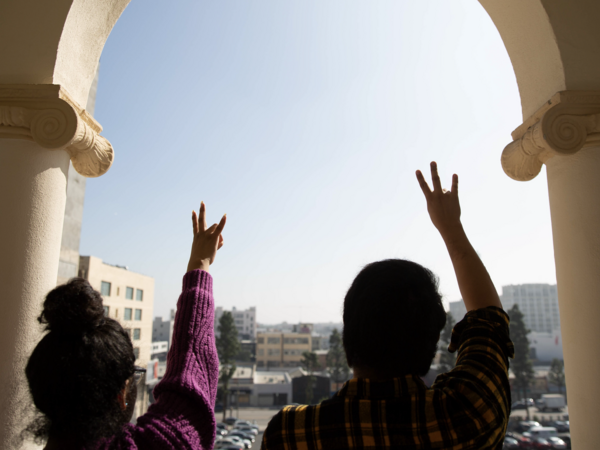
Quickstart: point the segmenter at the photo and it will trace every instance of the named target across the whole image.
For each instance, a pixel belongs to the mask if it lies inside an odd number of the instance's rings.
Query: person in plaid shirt
[[[454,174],[450,192],[442,188],[436,163],[431,162],[433,190],[430,189],[421,172],[417,170],[417,178],[425,196],[430,217],[445,243],[454,267],[460,289],[468,313],[453,329],[449,352],[458,351],[455,369],[438,376],[429,389],[421,379],[428,371],[437,349],[437,343],[446,319],[436,277],[427,269],[413,262],[397,259],[381,261],[367,265],[357,276],[345,297],[343,341],[349,365],[353,368],[354,375],[334,397],[317,405],[287,406],[274,416],[265,431],[261,448],[265,450],[344,449],[501,449],[510,412],[511,399],[508,378],[508,359],[515,352],[509,336],[509,320],[487,271],[469,241],[461,225],[458,192],[458,176]]]

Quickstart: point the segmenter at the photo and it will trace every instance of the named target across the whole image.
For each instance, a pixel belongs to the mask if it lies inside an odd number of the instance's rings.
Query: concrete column
[[[571,156],[555,156],[546,161],[553,232],[553,236],[567,387],[573,449],[597,449],[600,441],[600,428],[598,424],[598,401],[600,397],[600,384],[597,379],[600,371],[600,146],[586,148]]]
[[[30,354],[40,337],[40,327],[35,326],[45,294],[55,286],[57,273],[66,194],[66,180],[70,157],[65,150],[48,150],[31,141],[12,139],[0,139],[0,293],[0,424],[0,449],[18,448],[14,440],[28,423],[31,402],[25,379],[24,368]]]

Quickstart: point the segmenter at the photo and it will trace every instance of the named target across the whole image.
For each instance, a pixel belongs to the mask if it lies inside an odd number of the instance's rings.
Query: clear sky
[[[80,252],[156,278],[155,315],[164,316],[175,307],[191,244],[191,212],[205,200],[209,224],[228,214],[224,245],[210,271],[215,279],[215,303],[226,308],[256,306],[259,323],[341,321],[341,307],[346,290],[361,267],[375,260],[398,257],[414,260],[432,269],[440,278],[445,302],[461,298],[443,242],[429,220],[414,172],[437,160],[444,184],[449,185],[452,172],[459,173],[463,224],[500,292],[502,284],[556,283],[545,170],[532,182],[522,183],[509,179],[502,171],[499,156],[522,119],[517,85],[510,61],[495,26],[478,2],[471,0],[436,1],[344,0],[177,1],[135,0],[129,5],[110,36],[102,55],[96,114],[116,152],[115,164],[105,176],[88,180]]]

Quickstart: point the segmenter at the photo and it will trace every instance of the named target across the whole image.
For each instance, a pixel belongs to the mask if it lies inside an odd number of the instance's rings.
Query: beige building
[[[298,367],[302,358],[302,354],[306,351],[312,351],[312,336],[307,333],[291,333],[271,332],[257,333],[256,357],[257,367]]]
[[[102,294],[105,313],[108,317],[118,320],[131,337],[136,358],[135,365],[146,368],[151,358],[152,346],[152,325],[154,294],[154,278],[130,271],[126,267],[107,264],[97,257],[89,256],[80,256],[79,267],[79,276],[88,280],[94,289]],[[142,387],[143,380],[138,387],[138,396],[133,417],[134,419],[145,413],[148,407],[148,390]]]
[[[102,295],[106,316],[118,320],[131,336],[136,356],[136,365],[145,367],[150,359],[152,344],[152,327],[154,292],[154,278],[133,272],[122,266],[115,266],[105,263],[101,259],[91,256],[80,256],[79,275],[89,281],[93,288],[99,291]]]

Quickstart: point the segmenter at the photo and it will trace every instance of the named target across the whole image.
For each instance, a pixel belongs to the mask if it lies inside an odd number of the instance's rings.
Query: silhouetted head
[[[445,324],[446,316],[438,289],[438,279],[431,271],[414,262],[397,259],[390,259],[369,264],[357,275],[345,297],[343,319],[344,323],[343,340],[348,362],[351,367],[365,369],[383,376],[399,376],[409,374],[424,376],[428,371],[436,352],[440,333]]]
[[[49,437],[87,444],[118,433],[124,424],[131,419],[137,391],[133,379],[135,358],[130,337],[118,322],[105,316],[101,296],[85,279],[75,278],[64,285],[58,286],[47,295],[38,321],[46,326],[47,333],[38,344],[30,357],[25,371],[35,406],[43,415],[28,428],[39,441]],[[124,408],[119,398],[126,386],[126,401],[128,405]]]

